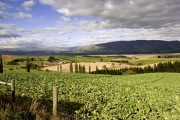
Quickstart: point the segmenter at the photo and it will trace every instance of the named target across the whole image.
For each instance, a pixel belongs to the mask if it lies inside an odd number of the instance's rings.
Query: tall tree
[[[57,67],[57,71],[60,71],[59,66],[58,64]]]
[[[75,68],[75,73],[78,73],[78,65],[76,61]]]
[[[83,65],[82,70],[83,73],[87,72],[86,71],[85,65]]]
[[[96,72],[98,70],[98,66],[96,66]]]
[[[82,68],[80,64],[79,65],[79,73],[82,73]]]
[[[60,63],[60,72],[62,72],[62,65]]]
[[[3,73],[3,59],[1,53],[0,56],[0,73]]]
[[[29,57],[27,57],[26,66],[27,72],[30,72],[30,66]]]
[[[89,64],[89,75],[91,72],[91,66]]]
[[[71,61],[70,66],[70,72],[73,73],[73,65]]]

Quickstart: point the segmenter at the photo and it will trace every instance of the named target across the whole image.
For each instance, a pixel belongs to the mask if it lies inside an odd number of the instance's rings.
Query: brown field
[[[95,71],[97,66],[99,70],[100,69],[103,69],[103,66],[106,65],[106,68],[115,69],[125,68],[134,67],[141,67],[143,68],[148,66],[148,65],[152,67],[155,65],[153,64],[158,64],[159,62],[154,63],[150,64],[143,65],[137,66],[120,63],[114,62],[80,62],[82,63],[78,63],[78,65],[80,64],[81,66],[85,66],[86,72],[89,72],[89,66],[91,67],[91,71]],[[123,56],[126,56],[130,58],[137,58],[139,60],[147,60],[155,58],[157,58],[157,56],[159,56],[164,55],[162,56],[169,55],[179,55],[180,53],[168,53],[166,54],[123,54]],[[62,71],[65,72],[69,72],[70,70],[69,71],[70,65],[70,63],[66,63],[68,64],[62,64]],[[53,66],[49,66],[42,69],[43,70],[48,70],[46,69],[53,71],[57,71],[57,65]],[[116,55],[89,55],[92,56],[98,56],[102,57],[113,56],[118,56]],[[75,66],[75,63],[73,63],[73,70]]]
[[[142,60],[145,59],[153,58],[158,56],[162,56],[163,54],[163,56],[168,55],[180,55],[180,53],[164,53],[160,54],[126,54],[128,55],[124,54],[124,56],[131,57],[131,58],[135,57]]]
[[[91,71],[95,71],[97,66],[99,70],[100,69],[103,69],[103,67],[105,64],[107,68],[116,67],[120,66],[119,63],[111,62],[88,62],[90,63],[86,62],[82,62],[77,64],[79,65],[80,64],[81,66],[85,66],[86,70],[86,72],[89,72],[89,65],[91,67]],[[62,71],[65,72],[69,72],[70,64],[62,64]],[[51,66],[43,68],[43,70],[48,70],[46,69],[53,71],[57,71],[57,65],[53,66]],[[73,65],[73,69],[75,65],[75,64],[74,62]],[[125,67],[125,65],[122,65],[122,67]]]
[[[12,55],[2,55],[2,58],[5,60],[13,60],[14,58],[14,56]]]

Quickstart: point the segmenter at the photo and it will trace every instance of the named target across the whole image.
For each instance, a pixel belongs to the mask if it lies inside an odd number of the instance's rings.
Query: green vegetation
[[[2,55],[0,53],[0,73],[3,73],[3,64]]]
[[[145,65],[157,63],[159,62],[172,61],[172,62],[180,60],[179,58],[147,58],[149,59],[140,60],[142,59],[137,59],[129,60],[129,62],[133,63],[135,65]]]
[[[29,57],[29,61],[31,64],[31,70],[45,68],[43,67],[58,65],[56,64],[62,63],[60,64],[72,63],[91,62],[95,63],[96,62],[111,62],[109,61],[115,62],[119,62],[120,64],[137,65],[142,65],[153,64],[159,62],[172,61],[172,62],[180,60],[178,57],[178,55],[164,54],[159,54],[157,55],[152,56],[154,57],[143,58],[145,59],[138,58],[138,55],[131,56],[131,57],[119,55],[115,55],[93,56],[71,56],[54,55],[52,56],[19,56],[17,55],[12,57],[12,59],[3,59],[3,69],[5,72],[10,71],[24,71],[26,68],[26,58]],[[115,68],[118,66],[111,66]],[[161,56],[159,59],[158,56]],[[168,57],[163,57],[163,56],[167,56]],[[74,70],[75,72],[77,71],[75,70]]]
[[[16,96],[20,96],[30,98],[36,98],[46,104],[45,108],[50,111],[52,110],[52,87],[56,85],[59,86],[59,106],[58,108],[59,112],[64,113],[70,115],[76,115],[82,119],[104,119],[110,120],[114,119],[125,120],[129,120],[136,119],[134,120],[147,119],[154,120],[161,119],[174,120],[180,118],[180,79],[180,74],[176,73],[154,73],[124,76],[97,75],[68,73],[50,72],[35,72],[31,71],[30,73],[23,72],[19,73],[16,72],[0,74],[0,81],[8,81],[12,79],[16,79]],[[1,86],[0,88],[1,94],[10,94],[7,90],[7,86]]]
[[[71,62],[70,65],[70,72],[73,73],[73,66]]]
[[[27,73],[28,72],[30,72],[30,69],[31,65],[30,67],[29,57],[27,57],[26,64]]]
[[[78,73],[78,64],[76,62],[75,67],[75,73]]]
[[[140,74],[145,73],[166,72],[171,72],[180,73],[180,61],[176,61],[172,63],[171,61],[167,62],[163,62],[163,63],[161,62],[156,65],[155,63],[154,66],[154,67],[149,66],[149,65],[143,68],[139,67],[131,67],[127,68],[115,69],[107,69],[105,68],[101,70],[97,69],[95,70],[97,71],[92,71],[91,74],[104,74],[117,75],[121,75],[125,73],[125,75],[128,75],[129,72],[129,76],[131,74]]]

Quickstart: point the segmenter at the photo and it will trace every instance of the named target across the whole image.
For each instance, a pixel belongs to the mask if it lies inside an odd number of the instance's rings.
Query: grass
[[[180,60],[180,58],[150,58],[148,59],[144,59],[130,60],[130,62],[131,62],[135,65],[141,64],[145,65],[150,64],[161,62],[168,61],[173,61],[171,62]]]

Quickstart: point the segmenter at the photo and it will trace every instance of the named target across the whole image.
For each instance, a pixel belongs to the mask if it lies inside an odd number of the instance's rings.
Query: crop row
[[[6,73],[0,74],[0,81],[8,81],[12,79],[16,79],[16,95],[47,100],[52,100],[52,87],[56,85],[59,87],[59,106],[58,110],[65,113],[69,114],[73,114],[85,119],[138,119],[173,119],[180,118],[180,80],[177,79],[180,78],[180,74],[176,73],[163,73],[122,76],[98,75],[79,74],[50,72],[33,72],[29,73]],[[0,87],[0,91],[6,92],[5,87]]]

